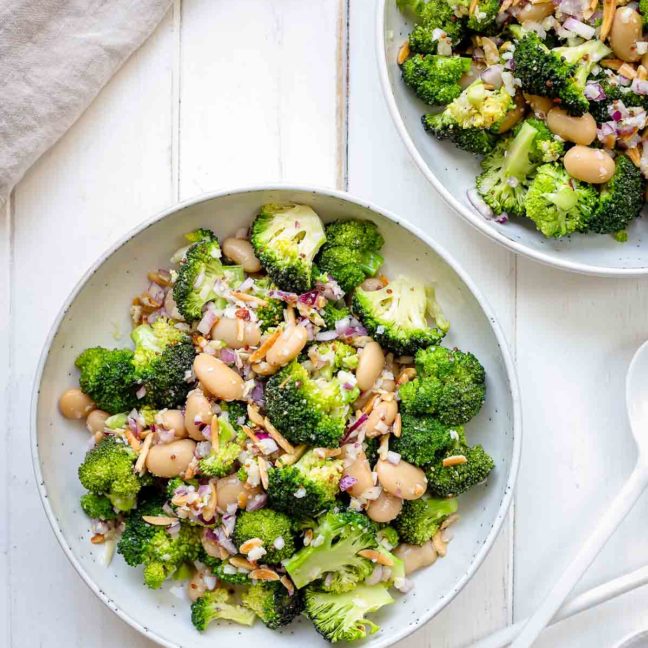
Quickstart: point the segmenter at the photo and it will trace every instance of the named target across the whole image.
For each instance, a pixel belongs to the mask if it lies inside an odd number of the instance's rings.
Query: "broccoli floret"
[[[200,239],[190,246],[178,270],[178,275],[173,288],[173,296],[179,311],[186,320],[191,322],[201,318],[204,305],[211,301],[218,307],[224,307],[226,302],[218,293],[215,285],[219,279],[231,286],[236,286],[244,280],[244,273],[239,266],[223,266],[221,259],[222,253],[217,238],[213,234],[212,237]]]
[[[284,320],[284,302],[280,300],[272,298],[265,298],[266,304],[259,307],[256,311],[258,322],[262,332],[265,332],[281,324]]]
[[[273,468],[269,470],[269,481],[268,494],[270,507],[275,509],[300,518],[309,517],[318,514],[334,505],[339,491],[339,483],[343,469],[343,462],[338,459],[323,459],[315,455],[313,451],[309,451],[297,462],[293,465],[280,468]]]
[[[152,325],[142,324],[134,329],[131,336],[135,344],[135,350],[133,360],[138,380],[146,392],[141,402],[158,409],[178,407],[184,405],[188,393],[194,386],[186,380],[187,372],[191,371],[195,353],[190,336],[176,328],[171,321],[165,318],[158,318]]]
[[[525,202],[526,215],[534,222],[537,228],[544,236],[556,238],[587,230],[598,202],[598,193],[595,188],[570,177],[561,164],[547,164],[539,167],[527,194]]]
[[[524,214],[526,194],[533,172],[537,165],[532,159],[532,155],[537,155],[537,149],[534,143],[540,132],[528,121],[525,121],[514,136],[500,141],[494,150],[481,161],[483,172],[478,176],[476,181],[478,192],[491,209],[497,214],[507,213],[512,216],[519,216]]]
[[[445,111],[440,113],[423,115],[422,122],[425,130],[440,140],[448,139],[454,143],[457,147],[468,152],[480,155],[484,155],[492,151],[496,144],[497,140],[496,135],[486,130],[478,128],[463,128],[454,120],[450,114]]]
[[[403,81],[409,86],[420,99],[431,105],[446,105],[461,95],[462,89],[460,82],[461,77],[469,71],[471,66],[471,59],[455,56],[449,57],[433,55],[423,55],[417,54],[406,60],[401,67]]]
[[[368,330],[370,335],[385,348],[399,355],[411,355],[419,349],[438,344],[450,327],[436,300],[433,288],[413,278],[399,276],[380,290],[372,291],[365,291],[360,288],[356,289],[353,296],[353,310]]]
[[[237,518],[233,534],[233,541],[237,547],[254,538],[260,539],[266,552],[262,561],[271,564],[276,564],[290,557],[295,552],[295,547],[290,518],[284,513],[268,509],[261,509],[256,511],[245,511],[240,513]]]
[[[205,631],[208,625],[215,620],[220,619],[228,620],[243,625],[249,626],[253,625],[256,617],[253,611],[241,606],[230,602],[231,597],[228,590],[221,588],[206,592],[191,605],[191,619],[195,628],[200,631]]]
[[[600,193],[599,200],[589,224],[589,229],[598,233],[616,233],[625,229],[634,219],[640,215],[644,202],[645,183],[640,171],[627,156],[621,155],[616,158],[616,170],[611,180],[603,186]]]
[[[440,497],[452,497],[460,495],[479,483],[483,482],[494,467],[493,459],[488,455],[481,445],[471,447],[467,445],[465,438],[462,433],[454,448],[448,451],[447,456],[463,455],[467,459],[466,463],[449,466],[443,466],[443,458],[428,467],[426,474],[428,481],[428,491],[433,495]]]
[[[315,256],[325,241],[324,229],[318,215],[308,206],[293,204],[268,204],[261,207],[260,212],[253,223],[251,231],[251,242],[262,265],[276,284],[284,290],[300,293],[310,290],[312,283],[311,275]]]
[[[362,514],[351,511],[341,512],[330,511],[321,518],[313,532],[313,541],[290,558],[284,565],[294,584],[299,589],[320,578],[325,578],[321,586],[330,591],[342,592],[352,589],[366,578],[373,570],[373,563],[368,559],[358,555],[360,551],[377,548],[376,530],[371,520]]]
[[[94,519],[107,520],[112,520],[116,518],[117,514],[114,509],[112,503],[108,497],[104,495],[99,495],[95,493],[85,493],[80,499],[80,505],[85,514]]]
[[[450,3],[445,0],[431,0],[419,6],[418,18],[419,22],[409,35],[409,45],[412,52],[426,54],[436,54],[439,39],[437,30],[442,30],[455,46],[461,41],[465,32],[465,21],[456,16],[453,8]]]
[[[156,589],[185,562],[197,559],[202,551],[200,536],[202,530],[198,527],[181,522],[179,531],[173,538],[164,527],[150,525],[142,517],[147,516],[165,516],[162,506],[164,501],[157,497],[153,497],[144,502],[127,517],[126,524],[118,545],[117,550],[130,566],[144,565],[144,582],[149,588]]]
[[[560,101],[560,105],[572,115],[579,116],[588,111],[589,103],[583,94],[586,80],[595,64],[611,51],[600,40],[592,40],[573,47],[563,47],[550,50],[534,32],[528,32],[517,42],[514,54],[515,76],[522,82],[522,90],[527,93],[550,97]]]
[[[477,358],[472,353],[444,347],[435,347],[419,351],[416,355],[417,377],[399,388],[399,394],[403,411],[414,414],[427,414],[435,416],[443,424],[453,426],[461,425],[467,422],[477,414],[483,404],[485,396],[485,371]]]
[[[390,444],[390,449],[400,454],[403,459],[418,466],[426,465],[434,461],[445,451],[454,445],[456,433],[453,437],[453,428],[446,426],[435,418],[425,415],[414,415],[403,413],[402,418],[402,427],[401,436],[392,438]]]
[[[644,26],[648,26],[648,0],[639,0],[639,11],[641,14],[643,18]]]
[[[526,124],[533,127],[537,132],[534,138],[529,154],[530,161],[536,164],[546,163],[555,161],[563,155],[564,151],[564,143],[551,132],[544,121],[531,117],[516,126],[512,134],[516,135]]]
[[[299,590],[290,594],[283,584],[276,582],[260,582],[252,585],[242,596],[242,604],[252,610],[262,621],[268,627],[273,630],[289,624],[301,613],[304,607],[303,594]]]
[[[293,443],[300,444],[304,443],[320,447],[337,447],[344,433],[350,403],[356,399],[359,393],[357,388],[349,390],[344,387],[344,378],[333,377],[329,379],[312,377],[304,366],[295,360],[269,379],[265,391],[265,402],[269,419],[276,428]]]
[[[348,220],[334,222],[326,225],[325,230],[327,239],[316,259],[317,273],[332,276],[338,283],[344,292],[349,292],[367,278],[376,274],[383,263],[383,258],[379,253],[384,241],[376,226],[372,221]]]
[[[113,437],[104,437],[97,446],[88,452],[83,462],[79,467],[78,474],[80,482],[88,491],[100,495],[106,495],[114,507],[120,511],[128,511],[136,506],[136,497],[141,488],[141,481],[133,471],[133,467],[137,457],[134,451],[128,446],[119,442]]]
[[[305,606],[306,614],[313,623],[317,631],[327,640],[333,643],[340,641],[352,641],[365,638],[369,634],[374,634],[380,627],[368,619],[365,615],[393,602],[394,600],[384,585],[363,586],[349,592],[338,594],[326,593],[313,588],[308,588],[305,595]]]
[[[307,353],[308,359],[303,361],[303,366],[308,370],[310,377],[317,380],[322,379],[329,381],[334,380],[334,374],[341,370],[348,371],[352,371],[356,369],[359,361],[359,357],[356,348],[338,340],[333,341],[314,344],[309,347]],[[351,397],[354,401],[357,397],[355,391]],[[348,401],[349,397],[345,395],[344,400]],[[346,377],[350,380],[353,377]]]
[[[467,29],[478,34],[485,35],[493,35],[497,30],[497,19],[500,7],[500,0],[482,0],[477,3],[474,11],[469,17],[467,23]]]
[[[326,304],[320,313],[325,323],[326,329],[335,329],[335,323],[350,316],[350,310],[342,303],[339,305],[327,300]]]
[[[240,427],[237,421],[240,416],[247,416],[244,405],[234,402],[232,403],[222,404],[223,411],[218,417],[219,435],[219,442],[218,447],[212,447],[208,455],[200,459],[198,465],[198,472],[202,475],[215,478],[225,477],[233,472],[240,453],[242,449],[237,438]]]
[[[132,363],[133,353],[130,349],[108,349],[101,347],[93,347],[85,350],[76,358],[75,365],[81,371],[79,382],[81,390],[92,398],[97,407],[111,414],[116,414],[133,409],[138,401],[136,394],[138,387],[134,368]]]
[[[456,499],[439,499],[426,496],[416,500],[405,501],[401,512],[394,522],[400,536],[401,541],[411,544],[421,545],[428,541],[437,533],[443,520],[457,511],[458,504]]]

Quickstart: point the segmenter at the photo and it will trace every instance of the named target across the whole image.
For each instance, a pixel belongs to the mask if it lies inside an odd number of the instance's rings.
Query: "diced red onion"
[[[591,26],[584,23],[570,16],[563,24],[564,28],[576,34],[586,40],[589,40],[593,38],[595,34],[595,29]]]
[[[222,527],[218,527],[212,530],[208,530],[208,535],[209,537],[213,536],[212,540],[213,539],[225,549],[229,553],[233,555],[238,553],[237,549],[233,542],[227,536],[224,531]]]
[[[560,0],[557,5],[560,12],[578,18],[582,18],[587,8],[588,10],[589,2],[586,0]]]
[[[348,337],[363,336],[367,335],[367,330],[355,317],[347,317],[340,320],[336,321],[335,326],[336,331],[340,337]]]
[[[172,524],[166,528],[167,533],[172,537],[174,538],[178,536],[180,532],[181,526],[180,522],[178,521],[177,521]]]
[[[365,579],[365,584],[369,586],[376,585],[382,581],[383,569],[381,565],[375,565],[373,570],[369,577]]]
[[[147,391],[145,386],[141,386],[136,392],[136,397],[141,400],[141,399],[145,397]]]
[[[156,429],[157,439],[160,444],[167,444],[175,440],[175,434],[174,430],[168,430],[160,427],[157,431]]]
[[[308,306],[314,306],[320,294],[318,290],[311,290],[298,296],[298,302],[305,304]]]
[[[202,335],[207,335],[218,318],[217,314],[213,308],[207,308],[204,314],[197,327],[197,329]]]
[[[469,200],[473,207],[477,210],[480,215],[486,219],[490,220],[494,217],[494,213],[492,209],[485,203],[479,194],[476,188],[472,187],[474,188],[467,190],[467,196]]]
[[[639,95],[648,95],[648,80],[643,80],[636,78],[632,80],[631,89],[632,91]]]
[[[285,302],[291,304],[297,303],[298,299],[298,294],[279,290],[271,290],[268,292],[268,296]]]
[[[401,456],[400,454],[393,451],[388,451],[386,457],[387,461],[393,465],[397,465],[399,464],[401,460]]]
[[[254,287],[254,281],[252,277],[248,277],[238,286],[237,291],[241,292],[245,292],[249,290]]]
[[[501,87],[503,82],[502,77],[502,73],[503,69],[502,65],[496,64],[488,67],[483,71],[481,72],[480,77],[483,82],[491,85],[495,87],[496,89]]]
[[[343,445],[359,427],[368,420],[368,415],[363,412],[357,419],[347,430],[341,442]]]
[[[234,529],[236,521],[236,514],[225,514],[222,519],[222,526],[226,535],[230,537]]]
[[[194,455],[199,459],[203,458],[209,455],[211,451],[211,442],[207,440],[208,441],[202,441],[197,443],[195,448]],[[210,430],[210,426],[207,426],[202,432],[204,436],[205,430]]]
[[[315,335],[315,341],[330,341],[338,338],[338,333],[334,330],[330,331],[324,331],[320,332]]]
[[[250,394],[250,398],[254,403],[259,404],[263,404],[264,400],[264,386],[262,382],[256,380],[255,385]]]
[[[327,281],[325,282],[317,281],[315,287],[326,299],[333,301],[337,301],[343,298],[345,294],[339,284],[331,275],[327,275]]]
[[[602,101],[606,99],[606,95],[600,83],[594,82],[588,82],[585,87],[584,92],[585,97],[589,100],[598,102]]]
[[[344,492],[348,491],[351,488],[356,484],[358,480],[354,477],[350,475],[345,475],[340,479],[339,486],[340,490]]]
[[[246,511],[254,511],[258,510],[262,508],[266,505],[268,497],[266,493],[261,493],[254,496],[248,500],[246,507]]]
[[[219,354],[220,358],[224,363],[229,364],[236,364],[237,356],[233,349],[226,348],[221,349]]]
[[[631,79],[628,78],[620,74],[616,76],[618,84],[619,85],[626,87],[631,85]]]

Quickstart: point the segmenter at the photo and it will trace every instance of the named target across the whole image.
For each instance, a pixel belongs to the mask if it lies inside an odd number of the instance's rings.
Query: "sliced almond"
[[[600,61],[599,63],[602,67],[611,69],[617,71],[624,63],[624,61],[614,58],[607,58]]]
[[[399,49],[397,57],[397,61],[398,65],[401,65],[409,58],[410,52],[409,40],[406,40]]]
[[[198,460],[195,456],[189,464],[185,472],[184,477],[185,481],[192,479],[196,474],[198,470]]]
[[[399,438],[401,436],[402,430],[402,417],[400,413],[398,413],[395,418],[392,428],[392,431],[395,437]]]
[[[263,541],[259,538],[251,538],[242,544],[239,548],[240,553],[247,555],[251,551],[256,548],[263,547]]]
[[[157,272],[148,272],[147,277],[150,281],[164,287],[168,286],[172,283],[170,277],[164,276]]]
[[[260,443],[260,440],[256,435],[248,426],[244,425],[241,426],[247,436],[257,445]]]
[[[145,515],[141,518],[149,524],[156,526],[170,526],[176,523],[178,519],[173,517],[167,516],[151,516]]]
[[[255,295],[245,293],[237,291],[231,291],[230,295],[231,294],[234,298],[244,302],[252,303],[256,303],[260,306],[265,306],[269,303],[266,300]]]
[[[315,455],[322,459],[331,458],[339,456],[342,452],[342,448],[321,448],[317,447],[313,451]]]
[[[258,406],[254,404],[250,403],[247,406],[247,414],[250,421],[259,427],[264,427],[264,417],[260,413]]]
[[[261,568],[253,570],[249,575],[252,580],[275,581],[281,580],[280,579],[279,575],[275,572],[267,568]]]
[[[479,2],[479,0],[471,0],[468,12],[470,16],[473,16],[475,12],[477,9]]]
[[[446,518],[442,523],[440,527],[441,530],[445,530],[460,519],[460,517],[458,513],[453,513],[453,514]]]
[[[588,8],[584,13],[584,18],[588,20],[592,17],[593,14],[597,11],[598,7],[598,0],[590,0],[590,3]]]
[[[125,431],[125,435],[128,442],[132,449],[137,453],[139,453],[141,449],[141,445],[140,441],[136,438],[131,430],[127,428]]]
[[[292,305],[288,305],[288,306],[284,311],[284,316],[286,323],[290,326],[296,326],[296,318],[294,308]]]
[[[638,147],[634,147],[634,148],[626,150],[626,154],[631,160],[635,165],[636,167],[640,167],[641,158],[641,154],[639,151]]]
[[[146,437],[142,446],[136,462],[134,466],[134,471],[139,474],[142,474],[145,466],[146,459],[153,441],[153,434],[146,435]]]
[[[607,38],[611,29],[616,11],[617,5],[617,0],[604,0],[603,9],[603,14],[600,31],[599,38],[603,43]]]
[[[253,571],[256,567],[251,562],[244,558],[238,556],[234,556],[229,558],[230,564],[239,569],[245,569],[249,571]]]
[[[262,486],[267,491],[269,484],[267,465],[266,460],[262,457],[258,457],[257,460],[259,469],[259,473]]]
[[[621,65],[618,70],[618,74],[628,79],[635,79],[637,76],[637,71],[633,66],[626,62]]]
[[[313,530],[311,529],[307,529],[304,533],[303,542],[304,546],[309,546],[311,543],[313,539]]]
[[[443,467],[447,467],[464,464],[468,461],[465,455],[453,455],[443,459],[442,463]]]
[[[263,420],[263,426],[269,434],[274,441],[287,453],[292,454],[295,452],[295,447],[274,427],[267,417]]]
[[[648,79],[648,69],[642,65],[639,65],[637,69],[637,78],[641,80],[644,80]]]
[[[265,358],[266,353],[273,345],[276,341],[280,335],[282,330],[281,327],[277,327],[273,333],[263,342],[259,348],[250,355],[249,360],[250,364],[254,364],[258,363]]]
[[[280,456],[276,463],[277,466],[283,467],[287,466],[292,465],[298,461],[303,455],[306,451],[307,447],[306,445],[300,445],[295,448],[293,453],[287,454]]]
[[[439,556],[444,557],[447,552],[447,544],[443,541],[441,531],[439,531],[433,536],[432,541],[434,548]]]
[[[389,451],[389,442],[390,434],[385,434],[381,437],[379,445],[378,452],[379,457],[383,460],[387,460],[387,455]]]
[[[98,533],[93,535],[90,539],[91,543],[94,544],[101,544],[105,542],[105,536],[102,534]]]
[[[415,378],[417,374],[415,367],[409,367],[402,370],[399,375],[397,379],[397,385],[401,385],[406,383]]]
[[[294,585],[288,576],[284,575],[280,579],[281,584],[286,588],[290,595],[294,594],[295,589]]]
[[[373,409],[377,403],[379,398],[378,394],[373,394],[371,397],[362,409],[363,414],[370,414]]]
[[[279,367],[277,365],[273,365],[264,361],[259,362],[251,365],[251,369],[258,375],[263,376],[269,376],[274,374],[278,371]]]
[[[248,492],[242,491],[238,494],[237,500],[237,504],[240,510],[241,509],[245,509],[247,505],[249,498]]]
[[[209,483],[210,489],[210,495],[209,500],[207,505],[203,507],[202,514],[205,521],[208,522],[215,518],[218,499],[216,486],[214,481],[212,479]]]
[[[500,59],[500,54],[497,46],[494,41],[487,37],[481,37],[481,45],[484,52],[486,63],[489,65],[493,65],[498,63]]]
[[[367,549],[358,552],[358,555],[381,565],[390,567],[394,564],[390,557],[378,551],[371,549]]]

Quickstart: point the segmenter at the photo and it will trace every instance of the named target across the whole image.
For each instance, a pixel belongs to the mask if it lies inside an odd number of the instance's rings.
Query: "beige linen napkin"
[[[12,187],[19,181],[26,171],[76,120],[122,64],[148,37],[167,11],[171,0],[9,0],[0,4],[0,207],[4,204]]]

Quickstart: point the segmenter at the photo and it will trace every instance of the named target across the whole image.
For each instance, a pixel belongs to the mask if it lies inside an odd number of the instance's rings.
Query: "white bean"
[[[259,344],[261,333],[259,325],[255,322],[241,320],[237,318],[231,318],[223,317],[218,320],[211,329],[211,337],[215,340],[221,340],[229,347],[235,349],[243,348],[247,346],[255,346]]]
[[[407,544],[402,544],[398,546],[394,553],[399,559],[403,560],[406,574],[409,574],[423,567],[428,566],[434,563],[438,556],[431,539],[420,546]]]
[[[356,371],[357,386],[362,392],[371,389],[383,370],[385,363],[385,356],[381,347],[377,342],[373,341],[367,344],[361,351],[359,355],[358,365]]]
[[[202,353],[195,358],[193,366],[195,375],[207,391],[214,396],[226,401],[239,400],[242,398],[244,389],[244,381],[240,375],[220,360],[208,354]]]
[[[419,468],[403,460],[395,464],[385,460],[379,460],[376,465],[375,469],[378,475],[378,481],[385,491],[391,494],[406,500],[414,500],[419,498],[425,493],[427,485],[427,480],[423,471]]]
[[[342,447],[343,457],[345,458],[344,463],[343,476],[348,476],[353,478],[357,481],[346,491],[353,497],[360,497],[366,491],[374,486],[371,468],[365,454],[362,450],[355,452],[355,446],[351,444]]]
[[[194,455],[196,444],[192,439],[182,439],[166,444],[155,445],[150,448],[147,456],[146,463],[147,469],[153,474],[159,477],[170,478],[180,475],[185,472]]]
[[[610,46],[618,58],[628,62],[636,62],[642,57],[637,51],[637,42],[642,40],[643,23],[641,15],[631,7],[626,6],[617,8],[614,17],[609,37]]]
[[[582,145],[589,145],[595,140],[597,132],[597,127],[596,122],[590,113],[586,113],[578,117],[571,116],[564,110],[560,108],[552,108],[547,115],[547,126],[552,132],[567,141]]]
[[[211,418],[213,414],[212,406],[203,393],[198,390],[195,390],[189,394],[186,403],[184,422],[185,428],[191,438],[198,441],[206,440],[202,434],[202,428],[211,422]]]
[[[86,426],[88,430],[92,433],[103,432],[105,426],[105,422],[110,415],[106,412],[102,410],[95,409],[87,416],[86,421]]]
[[[266,354],[266,360],[269,364],[277,366],[283,366],[298,356],[305,346],[308,340],[308,333],[305,327],[300,324],[295,326],[288,326],[282,331],[280,335]]]
[[[90,397],[77,388],[73,388],[65,391],[61,396],[59,400],[59,408],[62,415],[69,419],[80,419],[86,417],[96,406]]]
[[[365,432],[367,437],[374,437],[382,434],[386,431],[382,429],[382,425],[388,427],[392,425],[398,413],[398,407],[395,400],[389,401],[382,401],[375,405],[369,415],[368,419],[364,425]]]
[[[383,490],[378,498],[369,502],[366,511],[369,518],[379,523],[387,523],[393,520],[400,514],[403,504],[403,499],[390,494]]]
[[[243,270],[249,273],[255,273],[261,271],[261,265],[258,259],[255,255],[254,250],[250,242],[244,239],[238,238],[226,238],[222,243],[222,248],[224,255],[236,264],[241,266]]]
[[[615,162],[607,153],[600,149],[596,149],[580,145],[575,145],[565,154],[563,162],[565,168],[569,175],[577,179],[588,183],[597,184],[601,184],[609,181],[615,173]]]
[[[165,409],[160,412],[158,416],[159,424],[165,429],[174,432],[175,438],[179,439],[187,436],[187,432],[185,422],[185,417],[181,410],[175,409]],[[208,401],[207,406],[211,412]],[[202,436],[197,438],[202,440]]]

